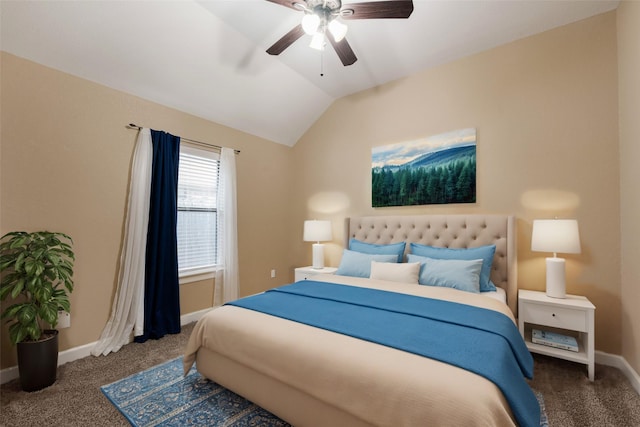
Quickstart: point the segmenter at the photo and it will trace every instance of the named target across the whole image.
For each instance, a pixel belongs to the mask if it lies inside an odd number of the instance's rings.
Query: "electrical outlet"
[[[62,311],[58,311],[58,322],[57,327],[58,329],[69,328],[70,326],[70,313],[69,313]]]
[[[276,276],[276,271],[277,270],[273,269],[271,271],[271,278],[275,278]]]

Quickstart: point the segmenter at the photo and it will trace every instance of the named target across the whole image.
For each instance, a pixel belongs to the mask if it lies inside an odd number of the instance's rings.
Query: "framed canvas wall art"
[[[372,206],[377,207],[461,203],[476,203],[476,131],[474,127],[440,134],[422,139],[372,148]]]

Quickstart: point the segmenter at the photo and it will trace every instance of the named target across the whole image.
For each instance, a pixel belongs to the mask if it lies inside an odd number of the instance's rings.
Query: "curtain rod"
[[[180,137],[181,139],[194,144],[199,145],[221,149],[224,147],[222,147],[217,145],[199,141],[190,139],[188,138]],[[132,123],[129,123],[126,127],[132,129],[142,130],[142,127]],[[235,154],[240,154],[240,150],[238,150],[234,149]]]

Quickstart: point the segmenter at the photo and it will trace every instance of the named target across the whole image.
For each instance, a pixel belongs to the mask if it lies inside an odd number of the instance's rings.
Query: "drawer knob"
[[[552,316],[555,317],[556,316],[555,313],[552,313]]]

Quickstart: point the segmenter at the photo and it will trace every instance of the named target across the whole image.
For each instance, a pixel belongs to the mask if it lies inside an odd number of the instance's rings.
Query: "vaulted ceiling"
[[[266,0],[99,1],[59,1],[1,0],[1,19],[0,40],[2,50],[56,69],[291,147],[332,103],[335,99],[415,73],[424,69],[616,8],[619,2],[611,0],[511,0],[414,0],[414,10],[409,19],[349,20],[347,38],[358,59],[354,65],[344,67],[330,46],[322,53],[308,47],[309,36],[304,36],[278,56],[270,56],[264,51],[300,21],[302,13]],[[345,5],[359,0],[345,0]]]

